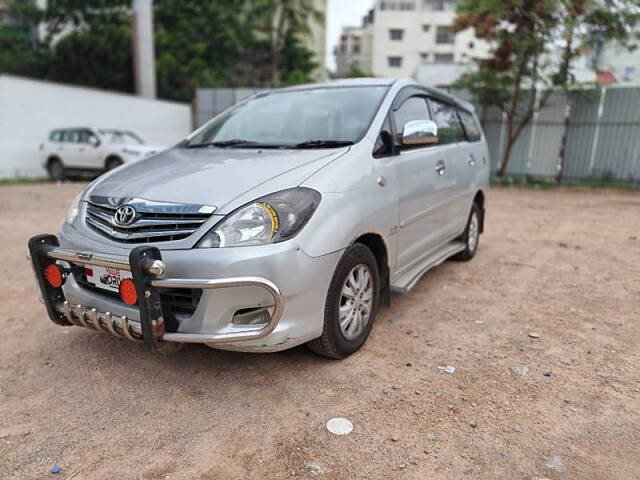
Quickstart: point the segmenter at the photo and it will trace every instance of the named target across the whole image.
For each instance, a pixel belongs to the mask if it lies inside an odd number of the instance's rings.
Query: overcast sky
[[[326,20],[327,24],[327,46],[325,63],[330,70],[335,70],[335,58],[333,52],[334,48],[338,42],[341,31],[343,26],[359,26],[363,17],[373,4],[375,0],[327,0],[327,16]]]

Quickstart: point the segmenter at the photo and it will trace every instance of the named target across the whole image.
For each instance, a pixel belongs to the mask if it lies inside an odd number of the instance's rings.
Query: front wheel
[[[369,336],[376,314],[378,302],[380,281],[378,268],[376,260],[370,249],[362,244],[356,243],[347,249],[337,266],[330,285],[325,305],[323,334],[317,339],[313,340],[307,344],[312,351],[323,356],[336,359],[345,358],[359,349]]]
[[[463,234],[458,240],[464,243],[466,248],[451,258],[455,260],[464,261],[469,261],[474,257],[478,247],[480,234],[480,225],[481,213],[480,208],[477,203],[474,202],[470,213],[468,219],[467,225]]]
[[[64,166],[60,160],[56,158],[50,160],[47,166],[47,169],[50,180],[55,181],[61,181],[65,179],[65,171]]]

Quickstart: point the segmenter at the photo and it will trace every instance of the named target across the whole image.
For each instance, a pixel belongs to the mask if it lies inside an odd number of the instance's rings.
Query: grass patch
[[[613,189],[632,191],[640,191],[640,184],[636,183],[631,183],[617,182],[612,180],[595,178],[578,181],[569,181],[558,183],[556,181],[528,176],[514,177],[498,178],[494,177],[490,180],[492,185],[512,186],[516,186],[543,190],[568,187],[573,188]]]
[[[18,178],[4,179],[0,179],[0,186],[12,185],[33,184],[43,183],[50,182],[49,178],[43,177],[35,177],[33,178]]]

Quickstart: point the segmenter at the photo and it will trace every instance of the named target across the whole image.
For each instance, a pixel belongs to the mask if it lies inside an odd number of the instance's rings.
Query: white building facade
[[[458,0],[376,0],[375,6],[363,21],[363,26],[359,29],[361,38],[361,50],[370,54],[359,60],[362,70],[376,76],[396,78],[409,77],[414,75],[419,65],[425,65],[437,69],[439,65],[471,65],[474,58],[487,56],[489,49],[487,43],[476,40],[472,28],[455,34],[453,30]]]

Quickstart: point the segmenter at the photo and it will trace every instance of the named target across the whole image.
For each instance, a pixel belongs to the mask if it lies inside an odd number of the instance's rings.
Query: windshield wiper
[[[231,140],[217,141],[207,142],[201,143],[187,144],[186,146],[189,148],[200,148],[213,146],[216,147],[228,147],[244,145],[253,145],[258,143],[241,139],[229,139]]]
[[[341,140],[311,140],[292,145],[290,148],[334,148],[352,145],[355,143],[353,141]]]
[[[237,147],[242,148],[246,147],[251,148],[285,148],[285,145],[273,144],[265,144],[253,141],[246,140],[242,139],[229,139],[231,140],[216,141],[201,143],[187,144],[186,147],[189,148],[196,148],[215,147],[224,148]]]

